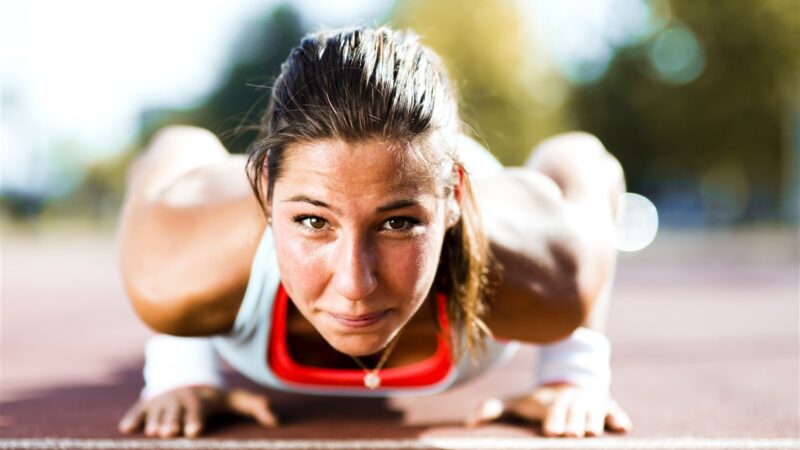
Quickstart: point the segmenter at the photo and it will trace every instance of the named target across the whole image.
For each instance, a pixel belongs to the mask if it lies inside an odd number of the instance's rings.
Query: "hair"
[[[259,137],[248,149],[248,178],[263,209],[271,201],[275,182],[280,177],[285,148],[293,144],[335,139],[356,143],[377,139],[391,143],[400,155],[401,163],[409,160],[420,164],[427,176],[442,182],[448,196],[462,179],[460,195],[461,214],[457,223],[447,230],[432,292],[444,293],[448,300],[447,315],[452,328],[451,339],[453,353],[460,356],[466,349],[474,359],[490,332],[482,320],[487,311],[487,275],[489,263],[489,249],[468,176],[460,177],[453,164],[460,165],[457,148],[461,127],[456,96],[442,61],[433,51],[422,45],[417,34],[382,27],[377,29],[360,27],[316,32],[305,36],[281,66],[281,71],[274,84],[269,105],[261,120]]]

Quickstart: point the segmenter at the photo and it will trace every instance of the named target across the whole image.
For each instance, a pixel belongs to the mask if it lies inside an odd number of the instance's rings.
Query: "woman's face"
[[[421,168],[401,165],[388,144],[376,141],[352,145],[339,140],[327,140],[322,142],[295,144],[285,150],[281,176],[275,182],[271,206],[272,224],[282,283],[293,302],[303,315],[336,350],[355,356],[375,353],[385,346],[422,305],[433,283],[444,237],[447,199],[433,181],[422,181],[432,177],[421,177]]]

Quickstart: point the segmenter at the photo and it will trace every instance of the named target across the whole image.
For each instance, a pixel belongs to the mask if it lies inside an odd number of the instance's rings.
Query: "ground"
[[[621,257],[607,332],[612,343],[613,395],[630,414],[636,428],[629,436],[609,435],[601,439],[555,441],[541,438],[537,427],[508,421],[474,430],[462,429],[459,420],[485,397],[519,394],[531,386],[536,349],[526,348],[507,365],[474,382],[438,396],[384,400],[347,400],[270,393],[284,426],[274,430],[261,429],[249,421],[229,417],[214,421],[202,443],[162,442],[160,448],[736,448],[800,448],[800,272],[796,229],[758,229],[750,231],[663,231],[650,248]],[[0,448],[151,448],[156,442],[141,435],[129,437],[118,434],[115,424],[140,390],[143,344],[151,332],[138,321],[121,288],[113,230],[5,227],[2,236],[2,272],[0,398]],[[256,388],[246,380],[233,376],[233,383]]]

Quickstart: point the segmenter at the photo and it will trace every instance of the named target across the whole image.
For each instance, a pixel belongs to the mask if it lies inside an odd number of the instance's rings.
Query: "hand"
[[[510,415],[533,421],[541,421],[543,435],[548,436],[578,437],[602,435],[606,426],[613,432],[627,432],[633,429],[631,420],[618,404],[606,393],[599,394],[588,389],[566,383],[560,383],[536,387],[532,394],[512,399],[502,400],[494,398],[484,401],[474,414],[467,419],[466,424],[473,427],[496,420],[503,416]]]
[[[129,434],[140,429],[144,424],[144,432],[146,436],[166,438],[177,436],[181,433],[187,437],[195,437],[200,434],[207,419],[214,414],[231,413],[254,418],[260,424],[265,427],[276,427],[278,422],[270,409],[268,398],[243,389],[225,390],[210,386],[187,386],[168,391],[149,400],[139,400],[128,410],[119,423],[118,428],[123,434]]]

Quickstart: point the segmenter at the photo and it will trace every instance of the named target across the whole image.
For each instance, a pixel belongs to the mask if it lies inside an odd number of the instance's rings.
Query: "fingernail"
[[[596,429],[592,430],[587,430],[586,435],[591,437],[595,437],[603,435],[603,431],[601,430]]]
[[[488,399],[482,406],[481,416],[486,417],[498,417],[502,414],[504,407],[503,402],[498,399]]]
[[[545,428],[544,427],[543,432],[546,436],[560,436],[564,434],[564,430],[563,429]]]
[[[190,423],[185,426],[185,434],[190,437],[194,437],[199,433],[200,429],[199,425],[198,425],[194,423]]]

